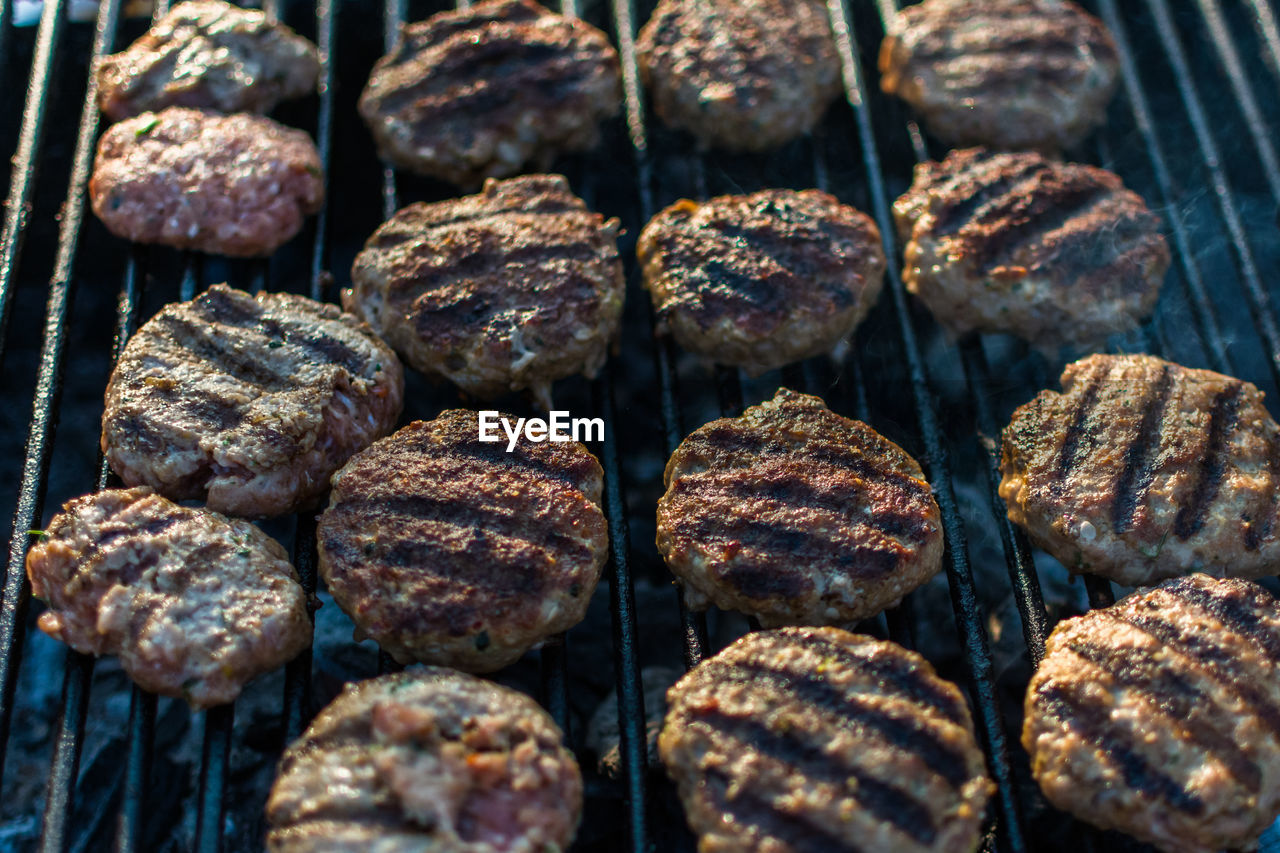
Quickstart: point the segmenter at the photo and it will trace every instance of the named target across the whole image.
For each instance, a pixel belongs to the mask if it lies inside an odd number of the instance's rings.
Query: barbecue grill
[[[624,259],[646,218],[675,199],[779,186],[825,188],[876,217],[890,258],[885,291],[842,363],[815,360],[750,380],[731,370],[708,371],[653,335],[651,314],[632,267],[621,351],[596,381],[568,380],[555,388],[557,407],[606,420],[605,440],[593,448],[603,462],[612,558],[589,620],[501,676],[536,692],[577,749],[588,778],[587,817],[576,850],[691,850],[693,846],[661,771],[646,767],[640,663],[697,662],[750,625],[731,614],[684,612],[651,542],[662,464],[689,429],[770,396],[779,384],[823,395],[835,410],[867,421],[921,459],[941,507],[946,539],[945,575],[863,629],[921,649],[966,689],[997,793],[990,804],[987,848],[1005,851],[1142,849],[1120,835],[1097,832],[1050,809],[1039,795],[1017,743],[1021,691],[1055,618],[1086,606],[1106,606],[1117,594],[1106,581],[1070,584],[1053,560],[1038,560],[996,496],[999,430],[1014,407],[1054,383],[1060,361],[998,336],[952,344],[902,288],[890,208],[916,161],[944,154],[876,84],[875,51],[897,0],[828,0],[847,96],[815,133],[769,156],[698,154],[688,138],[662,128],[647,112],[636,64],[633,36],[653,8],[650,0],[563,0],[561,8],[609,31],[621,54],[626,106],[598,150],[557,163],[589,205],[624,222]],[[373,60],[394,41],[399,24],[441,10],[441,3],[266,0],[266,10],[318,42],[323,65],[319,95],[278,109],[277,116],[314,134],[326,168],[330,203],[297,238],[269,261],[232,261],[115,241],[87,212],[86,185],[101,123],[88,70],[91,58],[121,49],[150,23],[127,15],[122,0],[103,0],[96,26],[69,20],[69,0],[45,0],[38,27],[18,28],[13,0],[0,0],[0,180],[10,183],[0,240],[0,358],[5,369],[0,417],[0,508],[14,512],[0,615],[0,850],[260,850],[263,795],[274,758],[344,679],[370,676],[395,664],[367,644],[319,644],[233,706],[197,713],[129,687],[112,664],[67,651],[35,631],[23,561],[32,535],[63,500],[113,482],[97,451],[98,418],[109,365],[130,333],[166,301],[188,298],[213,281],[334,298],[364,237],[405,202],[449,197],[452,189],[382,167],[353,106]],[[1114,169],[1163,216],[1175,260],[1155,315],[1140,331],[1111,341],[1113,351],[1146,351],[1246,378],[1280,400],[1280,323],[1271,301],[1280,289],[1280,154],[1280,29],[1271,0],[1084,0],[1116,36],[1123,81],[1104,128],[1070,157]],[[606,689],[617,692],[621,768],[615,780],[596,774],[583,747],[584,717]],[[304,586],[316,589],[313,513],[267,527],[291,546]],[[410,380],[406,418],[429,417],[459,402],[451,391]],[[513,398],[500,404],[523,415],[528,405]],[[319,622],[342,617],[330,603]]]

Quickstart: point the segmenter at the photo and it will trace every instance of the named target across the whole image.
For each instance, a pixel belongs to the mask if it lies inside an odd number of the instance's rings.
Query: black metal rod
[[[1267,48],[1270,60],[1269,66],[1280,81],[1280,30],[1269,0],[1247,0],[1254,13],[1254,18],[1258,26],[1259,34]]]
[[[62,694],[62,708],[53,747],[53,754],[48,782],[40,846],[41,853],[62,853],[68,849],[70,841],[67,831],[77,777],[94,663],[93,657],[68,650],[65,658]]]
[[[225,793],[229,771],[230,749],[235,706],[228,704],[208,709],[204,715],[204,728],[199,779],[195,853],[221,853],[225,805]]]
[[[407,17],[407,0],[386,0],[384,7],[384,48],[387,53],[392,52],[399,37],[400,30]],[[400,207],[395,168],[389,164],[383,164],[383,207],[384,219],[390,219]]]
[[[150,782],[157,698],[135,686],[131,695],[127,737],[128,748],[126,759],[121,807],[114,848],[117,853],[133,853],[144,850],[144,801],[151,789]]]
[[[302,734],[312,715],[311,700],[311,669],[313,656],[312,649],[308,647],[286,665],[284,695],[285,743],[290,743]],[[297,514],[295,529],[293,553],[294,564],[307,599],[307,611],[314,632],[315,609],[317,582],[316,518],[311,511]]]
[[[320,158],[323,184],[326,202],[316,215],[311,270],[310,297],[319,301],[326,297],[325,289],[326,275],[329,262],[329,228],[328,201],[331,187],[330,174],[332,162],[335,71],[332,59],[336,46],[337,22],[340,0],[317,0],[316,10],[317,26],[317,43],[320,66],[318,81],[319,103],[315,140]]]

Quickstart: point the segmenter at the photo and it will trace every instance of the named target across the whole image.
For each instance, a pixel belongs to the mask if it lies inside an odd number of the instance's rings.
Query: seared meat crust
[[[766,626],[793,624],[853,624],[892,606],[939,571],[943,547],[940,513],[919,465],[908,454],[864,424],[835,415],[818,398],[781,389],[773,400],[747,409],[741,417],[716,420],[688,435],[668,462],[665,474],[666,492],[659,501],[657,547],[680,580],[687,606],[698,611],[711,604],[756,616]]]
[[[1022,742],[1031,757],[1033,774],[1052,803],[1099,827],[1119,829],[1171,853],[1211,853],[1224,849],[1255,849],[1258,835],[1280,814],[1280,619],[1276,601],[1259,586],[1239,579],[1217,580],[1196,573],[1129,596],[1113,606],[1061,622],[1048,639],[1047,653],[1027,689]]]
[[[941,163],[930,161],[917,166],[912,188],[895,203],[895,222],[905,244],[903,283],[927,305],[936,319],[956,337],[972,332],[1008,332],[1049,349],[1065,343],[1100,344],[1108,335],[1133,329],[1154,307],[1171,258],[1158,221],[1138,195],[1124,188],[1119,176],[1091,166],[1051,161],[1036,153],[1002,154],[979,148],[950,152]]]
[[[659,741],[659,752],[680,793],[691,828],[699,835],[699,853],[835,853],[842,851],[869,853],[971,853],[977,846],[985,805],[991,791],[965,702],[956,686],[939,678],[925,659],[897,645],[833,628],[788,628],[749,634],[690,672],[667,693],[670,707]]]
[[[1220,576],[1256,577],[1275,573],[1280,565],[1280,541],[1276,527],[1280,489],[1280,429],[1263,406],[1263,394],[1251,383],[1205,370],[1188,369],[1148,355],[1094,355],[1067,366],[1061,377],[1062,393],[1045,390],[1015,412],[1003,435],[1001,494],[1011,520],[1026,529],[1031,539],[1073,571],[1101,575],[1126,585],[1145,584],[1193,571]]]
[[[610,343],[617,337],[626,283],[616,244],[619,222],[590,211],[559,175],[532,175],[501,181],[489,180],[480,194],[432,204],[415,203],[403,209],[373,233],[352,267],[353,288],[343,292],[343,305],[378,329],[409,364],[429,375],[447,378],[471,395],[485,399],[528,388],[543,408],[551,409],[550,385],[555,380],[579,373],[594,377],[606,360]]]
[[[67,502],[26,557],[33,594],[50,605],[37,621],[43,631],[84,654],[118,654],[123,670],[146,691],[183,698],[199,708],[232,702],[247,682],[286,663],[311,643],[305,593],[283,547],[253,525],[209,511],[179,506],[143,487],[127,490],[107,490]]]
[[[334,477],[330,503],[318,525],[319,569],[338,605],[354,619],[360,635],[371,637],[400,662],[418,661],[447,665],[473,672],[489,672],[507,665],[552,635],[566,630],[582,620],[607,555],[607,528],[600,506],[603,473],[596,459],[579,443],[528,442],[522,435],[512,453],[506,453],[506,443],[481,443],[476,412],[450,409],[431,422],[416,421],[357,455]]]
[[[266,810],[270,829],[266,842],[270,853],[499,853],[560,853],[571,846],[582,808],[582,779],[572,754],[562,744],[563,734],[548,715],[525,694],[461,673],[437,667],[416,668],[350,685],[316,717],[305,733],[284,752]]]
[[[193,0],[179,3],[125,51],[102,58],[96,66],[98,107],[113,121],[172,106],[208,109],[224,113],[244,112],[267,113],[281,101],[305,95],[314,89],[320,65],[315,46],[281,23],[268,20],[261,11],[240,8],[222,0]]]
[[[922,114],[930,131],[948,144],[958,146],[986,144],[1005,149],[1059,150],[1074,146],[1105,119],[1105,110],[1117,87],[1119,64],[1115,46],[1103,23],[1066,0],[929,0],[903,8],[890,23],[879,56],[882,91],[901,97]]]
[[[404,26],[393,51],[378,61],[360,98],[359,111],[371,130],[383,158],[406,169],[472,188],[485,178],[513,175],[530,163],[544,171],[559,153],[590,149],[598,142],[600,121],[616,114],[621,104],[621,82],[618,57],[604,33],[581,20],[560,16],[529,0],[484,0],[464,9],[441,12],[424,21]]]
[[[100,139],[89,189],[93,211],[112,233],[124,239],[232,256],[267,256],[298,233],[305,218],[321,209],[325,189],[319,154],[308,135],[263,117],[245,114],[221,115],[173,106],[158,113],[146,113],[113,125]]]
[[[272,516],[314,506],[327,488],[329,477],[353,454],[392,429],[403,402],[403,371],[394,353],[364,324],[335,307],[290,294],[250,294],[217,284],[191,302],[168,305],[139,329],[126,346],[108,384],[101,445],[113,470],[129,485],[147,485],[175,500],[204,499],[212,509],[247,516]]]
[[[639,68],[658,115],[670,126],[691,132],[702,145],[737,150],[760,151],[779,146],[811,130],[841,89],[841,71],[825,4],[819,0],[661,0],[635,43]]]
[[[685,349],[755,374],[831,350],[845,340],[874,304],[881,288],[885,263],[880,234],[871,218],[822,191],[766,190],[747,195],[720,196],[703,203],[681,200],[656,215],[641,232],[637,252],[659,319]]]

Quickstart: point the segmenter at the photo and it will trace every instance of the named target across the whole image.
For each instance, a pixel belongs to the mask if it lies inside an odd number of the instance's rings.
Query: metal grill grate
[[[624,831],[590,849],[689,849],[691,840],[663,809],[670,793],[646,765],[640,661],[671,640],[644,634],[651,617],[637,610],[636,583],[662,571],[647,542],[632,551],[632,531],[651,523],[651,502],[628,506],[624,476],[647,498],[655,489],[652,474],[631,459],[637,429],[617,421],[623,395],[628,418],[657,426],[642,451],[664,461],[691,427],[713,415],[737,413],[781,384],[826,395],[834,408],[900,435],[923,462],[943,513],[955,673],[968,687],[979,735],[996,785],[989,846],[1010,851],[1042,849],[1047,825],[1062,828],[1060,847],[1132,849],[1133,843],[1070,823],[1050,812],[1020,768],[985,605],[1006,594],[1013,599],[1029,664],[1039,661],[1052,620],[1033,555],[1023,534],[1006,520],[996,492],[999,430],[1012,407],[1051,382],[1056,367],[1003,340],[973,340],[951,347],[908,297],[900,279],[890,205],[917,160],[938,155],[901,107],[874,91],[873,53],[896,1],[827,0],[842,66],[846,100],[814,135],[769,158],[690,154],[687,141],[649,122],[635,59],[634,36],[654,5],[647,0],[563,0],[560,9],[607,28],[621,54],[626,107],[602,150],[561,164],[576,189],[593,207],[622,218],[632,239],[645,220],[673,199],[781,184],[823,187],[874,214],[890,258],[885,293],[843,366],[805,363],[755,381],[723,368],[709,378],[686,363],[670,342],[652,339],[652,315],[629,267],[630,315],[622,351],[599,380],[568,392],[607,423],[597,453],[603,465],[612,557],[606,571],[614,686],[618,699],[622,771],[610,796],[621,799]],[[1274,393],[1280,384],[1280,324],[1270,303],[1280,285],[1280,240],[1274,206],[1280,202],[1280,105],[1266,95],[1280,86],[1280,36],[1269,0],[1226,5],[1210,0],[1172,7],[1168,0],[1098,0],[1084,3],[1105,20],[1120,46],[1122,88],[1092,149],[1072,155],[1113,168],[1164,214],[1176,262],[1156,315],[1141,332],[1116,342],[1116,348],[1149,351],[1242,376]],[[30,725],[16,690],[28,631],[29,589],[22,566],[32,530],[45,516],[58,424],[71,418],[61,403],[64,364],[80,342],[72,298],[89,285],[118,288],[112,361],[157,297],[186,299],[223,274],[245,289],[289,289],[332,300],[330,269],[340,270],[379,218],[352,225],[326,207],[281,259],[233,263],[112,242],[115,261],[100,264],[80,251],[87,182],[99,126],[91,78],[84,93],[64,200],[55,219],[39,190],[63,178],[43,167],[66,132],[56,125],[59,72],[82,26],[68,21],[70,0],[47,0],[35,34],[15,28],[12,0],[0,0],[0,91],[28,75],[24,109],[0,99],[0,152],[14,154],[0,246],[0,360],[14,372],[16,340],[40,324],[32,383],[6,375],[6,407],[31,407],[23,453],[0,458],[16,483],[13,524],[0,604],[0,769],[7,763],[12,730]],[[373,158],[367,139],[357,158],[335,155],[340,130],[358,119],[339,108],[364,81],[338,75],[339,59],[367,50],[370,4],[266,0],[265,11],[314,36],[321,50],[321,86],[303,121],[315,135],[331,191],[356,195],[355,160]],[[48,852],[83,848],[89,836],[73,825],[94,670],[92,657],[66,653],[37,847]],[[157,741],[157,700],[135,688],[130,698],[118,796],[98,807],[99,818],[113,822],[116,850],[146,850]],[[193,844],[201,852],[227,849],[226,818],[260,813],[262,802],[228,802],[236,712],[231,706],[194,717],[200,738]],[[575,743],[575,682],[565,637],[540,652],[540,698]],[[313,655],[309,650],[286,668],[280,716],[283,739],[294,739],[312,715]],[[715,650],[733,621],[685,611],[676,596],[684,662],[691,666]],[[922,614],[918,594],[864,628],[911,646],[940,633]],[[447,189],[380,167],[376,212],[388,217],[407,199],[444,197]],[[315,519],[305,514],[293,521],[293,557],[308,592],[316,590]],[[121,0],[104,0],[88,53],[97,57],[124,46]],[[440,4],[384,0],[380,48],[392,44],[399,24],[438,11]],[[1003,556],[1009,583],[999,591],[971,556],[970,534]],[[1115,600],[1110,584],[1086,583],[1090,607]],[[100,456],[95,479],[85,473],[79,491],[113,484]],[[24,254],[24,239],[45,229],[52,249]],[[97,436],[83,431],[62,438],[87,452]],[[100,268],[122,267],[123,279],[104,283]],[[43,310],[24,281],[45,284]],[[381,653],[368,674],[395,668]]]

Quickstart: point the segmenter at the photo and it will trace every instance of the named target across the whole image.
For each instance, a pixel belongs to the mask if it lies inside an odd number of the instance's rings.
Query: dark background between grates
[[[710,371],[652,337],[648,306],[629,263],[629,298],[621,350],[600,380],[569,380],[556,387],[556,406],[606,418],[609,435],[595,449],[604,463],[613,558],[585,623],[497,677],[539,697],[567,731],[587,778],[587,814],[575,850],[692,850],[677,804],[659,769],[644,768],[638,667],[690,664],[750,628],[733,614],[686,615],[653,546],[653,513],[666,457],[688,429],[768,397],[780,384],[821,394],[835,410],[864,419],[923,460],[945,514],[948,570],[865,630],[915,646],[967,690],[998,793],[992,800],[987,847],[1003,850],[1140,850],[1121,836],[1096,832],[1049,809],[1037,793],[1018,742],[1021,693],[1053,621],[1113,599],[1109,584],[1070,582],[1055,561],[1032,552],[993,499],[993,440],[1014,407],[1051,383],[1073,351],[1051,361],[1004,337],[951,345],[901,287],[887,207],[908,185],[914,162],[945,150],[920,134],[904,107],[878,93],[874,54],[895,0],[829,0],[845,73],[846,99],[832,108],[818,133],[767,156],[698,155],[687,137],[663,129],[647,112],[637,79],[631,40],[654,6],[650,0],[568,0],[560,7],[607,30],[622,53],[627,100],[598,150],[557,164],[589,204],[623,222],[626,259],[647,216],[677,198],[782,186],[822,186],[878,218],[892,259],[886,289],[843,364],[817,360],[749,381],[729,370]],[[383,170],[353,106],[360,88],[399,20],[418,20],[443,3],[278,0],[267,9],[320,44],[326,60],[320,95],[280,107],[275,117],[315,134],[329,168],[328,208],[269,262],[231,261],[130,246],[109,236],[85,208],[84,191],[99,123],[85,89],[91,55],[122,49],[148,22],[121,14],[121,0],[106,0],[97,25],[67,21],[68,0],[50,0],[39,27],[14,28],[12,0],[0,0],[0,185],[10,187],[0,243],[0,510],[14,518],[0,610],[0,850],[252,851],[262,848],[262,806],[279,750],[345,682],[389,668],[372,644],[352,644],[349,624],[331,601],[318,612],[315,651],[251,686],[233,708],[199,714],[132,689],[115,663],[71,654],[35,630],[22,564],[29,537],[62,501],[109,483],[96,447],[102,392],[118,342],[162,305],[217,281],[334,299],[364,238],[401,203],[453,196],[449,187]],[[1175,260],[1155,317],[1142,331],[1111,341],[1111,351],[1155,351],[1188,365],[1223,369],[1259,384],[1275,402],[1280,369],[1280,333],[1271,303],[1280,282],[1280,161],[1273,140],[1280,128],[1280,35],[1270,0],[1087,0],[1121,43],[1124,78],[1103,130],[1070,156],[1116,170],[1163,214]],[[586,718],[611,692],[620,696],[623,770],[617,781],[601,777],[585,741]],[[306,583],[315,584],[312,517],[267,524],[293,551]],[[411,376],[405,418],[430,417],[459,399]],[[522,415],[528,404],[513,397],[499,404]]]

